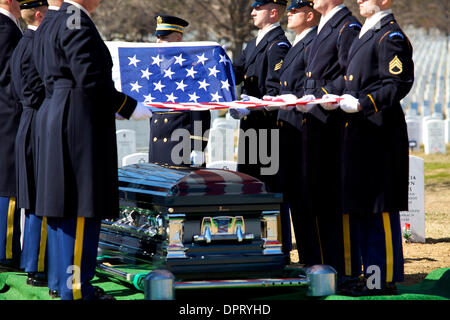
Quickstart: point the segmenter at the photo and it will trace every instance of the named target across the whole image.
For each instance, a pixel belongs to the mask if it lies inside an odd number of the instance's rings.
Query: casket
[[[264,183],[257,179],[241,173],[217,169],[175,169],[163,167],[150,163],[142,163],[119,168],[120,218],[113,220],[103,220],[101,229],[99,247],[103,253],[109,256],[121,257],[137,264],[151,263],[154,268],[166,268],[175,275],[187,279],[203,279],[260,273],[277,272],[283,270],[287,256],[283,255],[279,232],[278,218],[282,194],[267,192]]]

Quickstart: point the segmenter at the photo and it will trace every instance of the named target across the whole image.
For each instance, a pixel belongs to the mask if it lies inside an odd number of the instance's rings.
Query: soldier
[[[17,190],[16,187],[15,164],[15,155],[14,151],[15,139],[19,125],[21,111],[15,101],[12,91],[10,65],[12,53],[22,37],[22,33],[17,20],[20,16],[20,8],[19,3],[15,0],[0,0],[0,134],[2,138],[0,145],[0,155],[1,159],[0,164],[0,264],[15,268],[19,268],[20,250],[20,212],[17,208],[16,203]]]
[[[25,213],[25,217],[21,261],[21,268],[28,272],[27,284],[34,286],[47,286],[46,273],[46,252],[47,230],[46,218],[38,217],[34,215],[35,197],[34,148],[33,143],[34,136],[32,130],[35,112],[39,108],[45,97],[45,89],[33,62],[32,55],[32,43],[35,32],[46,14],[48,5],[46,0],[22,0],[20,4],[22,18],[27,24],[27,29],[13,53],[10,66],[14,91],[22,110],[15,146],[17,186],[17,207],[22,209]]]
[[[341,110],[336,110],[337,106],[333,105],[327,110],[321,105],[306,105],[298,108],[305,113],[302,135],[302,165],[301,170],[303,175],[301,193],[305,200],[302,205],[305,211],[309,211],[308,215],[316,217],[315,221],[308,228],[315,228],[318,235],[322,262],[335,268],[338,273],[339,288],[358,279],[361,271],[361,266],[357,247],[349,244],[353,235],[350,231],[349,215],[342,213],[341,207],[340,178],[340,150]],[[314,9],[322,14],[318,28],[317,36],[310,45],[307,62],[304,99],[319,98],[326,94],[331,93],[339,94],[338,90],[331,87],[332,81],[344,74],[348,52],[353,41],[358,35],[360,28],[359,22],[343,4],[343,0],[314,0]]]
[[[95,273],[97,252],[101,219],[117,217],[119,213],[117,167],[117,149],[115,135],[115,112],[121,117],[141,120],[151,118],[151,112],[131,98],[115,89],[112,79],[112,60],[108,50],[89,15],[100,5],[98,0],[69,0],[64,2],[49,21],[44,34],[35,53],[37,65],[45,66],[40,75],[44,82],[48,97],[38,111],[45,120],[45,125],[40,124],[36,139],[38,144],[37,159],[38,172],[37,179],[36,215],[47,217],[47,224],[57,231],[57,243],[49,254],[57,257],[56,264],[59,292],[62,299],[113,299],[101,290],[94,288],[90,282]]]
[[[292,219],[300,261],[307,265],[319,264],[321,262],[317,236],[315,228],[301,228],[312,224],[306,224],[305,220],[311,218],[300,207],[302,203],[301,194],[295,186],[299,186],[302,178],[300,167],[301,156],[300,151],[301,135],[303,114],[292,107],[288,109],[278,111],[278,124],[280,132],[280,168],[278,174],[278,184],[277,191],[281,191],[285,202],[284,206],[288,205],[291,213]],[[293,45],[287,54],[280,70],[280,95],[290,95],[296,99],[303,96],[307,51],[309,45],[317,33],[317,25],[321,14],[313,9],[313,2],[308,0],[293,0],[287,9],[288,22],[287,27],[297,33]],[[286,240],[291,238],[291,225],[289,217],[289,210],[282,208],[282,233],[285,247],[289,245]]]
[[[250,41],[239,58],[233,64],[237,84],[243,82],[242,93],[249,96],[259,98],[278,95],[280,88],[279,83],[280,71],[285,55],[291,46],[285,35],[284,31],[281,27],[279,21],[282,17],[287,1],[268,1],[255,1],[252,5],[253,9],[252,16],[255,26],[259,29],[258,37]],[[236,119],[240,119],[240,129],[244,132],[250,129],[256,130],[257,135],[259,129],[271,130],[276,128],[277,111],[260,110],[251,112],[246,109],[232,109],[231,115]],[[262,180],[269,189],[274,187],[274,175],[261,175],[262,164],[258,158],[254,164],[251,158],[258,157],[260,148],[256,148],[256,155],[248,154],[251,148],[245,142],[245,135],[240,135],[239,142],[238,171],[251,175]],[[268,154],[270,154],[270,146],[268,146]]]
[[[365,281],[345,292],[355,296],[397,294],[395,283],[404,280],[402,241],[399,211],[408,211],[409,159],[407,129],[404,115],[400,102],[409,92],[414,82],[414,64],[412,58],[412,47],[407,37],[396,22],[391,10],[393,0],[358,0],[360,13],[366,20],[348,55],[347,70],[343,77],[345,88],[340,107],[344,112],[342,155],[342,184],[343,212],[348,213],[357,226],[359,243],[365,274],[369,278],[378,267],[380,279],[374,279],[369,287]]]
[[[210,129],[211,116],[209,111],[163,111],[161,112],[155,112],[150,122],[150,130],[149,161],[159,165],[174,167],[187,167],[191,165],[197,167],[205,167],[206,163],[204,153],[208,140],[205,136],[205,132]],[[186,21],[177,17],[165,15],[159,15],[154,17],[157,24],[155,34],[158,43],[180,42],[183,38],[184,28],[190,24]],[[177,140],[172,140],[172,133],[178,129],[184,129],[190,132],[191,147],[190,162],[186,163],[179,163],[172,158],[172,149],[180,142]],[[182,158],[181,154],[178,158]]]

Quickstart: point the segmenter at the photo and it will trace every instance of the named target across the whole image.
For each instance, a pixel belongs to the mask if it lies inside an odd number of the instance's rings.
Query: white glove
[[[150,109],[147,106],[140,102],[138,102],[134,111],[131,116],[133,120],[142,120],[149,119],[152,117],[152,113]]]
[[[296,96],[292,94],[284,94],[277,97],[277,98],[281,99],[286,102],[288,103],[288,104],[280,106],[280,109],[285,110],[291,110],[295,107],[295,103],[296,103],[298,99],[297,96]]]
[[[238,120],[241,119],[249,114],[250,114],[250,110],[249,110],[246,108],[229,108],[229,112],[231,117],[234,119]]]
[[[125,118],[120,115],[121,114],[115,113],[115,119],[118,120],[125,120]]]
[[[326,110],[334,110],[338,108],[340,104],[338,101],[337,103],[321,103],[321,106]],[[326,94],[321,98],[324,99],[335,99],[340,97],[338,95],[330,94]]]
[[[297,110],[301,112],[306,112],[304,113],[310,112],[310,110],[317,104],[302,104],[300,105],[296,105]],[[306,95],[297,101],[302,102],[307,102],[316,99],[314,95]]]
[[[359,105],[358,99],[348,94],[344,94],[344,95],[340,97],[344,99],[342,100],[341,100],[339,104],[341,109],[345,112],[350,113],[355,113],[359,111],[358,107],[358,103]]]
[[[241,94],[241,100],[247,102],[261,102],[261,99],[259,99],[255,97],[246,95],[247,94]]]
[[[205,161],[205,159],[204,152],[193,150],[190,155],[191,166],[195,167],[199,167],[203,165]]]
[[[267,95],[263,96],[262,100],[265,101],[272,101],[277,98],[276,97]],[[278,109],[278,106],[265,106],[264,108],[268,111],[272,111]]]

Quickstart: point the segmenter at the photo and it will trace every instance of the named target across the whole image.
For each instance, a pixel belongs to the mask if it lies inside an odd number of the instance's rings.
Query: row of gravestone
[[[430,154],[439,153],[446,154],[446,144],[450,143],[450,119],[442,120],[442,115],[436,114],[432,114],[434,115],[421,117],[412,115],[406,116],[406,120],[408,132],[408,137],[411,149],[415,151],[419,150],[422,142],[424,146],[425,154]]]

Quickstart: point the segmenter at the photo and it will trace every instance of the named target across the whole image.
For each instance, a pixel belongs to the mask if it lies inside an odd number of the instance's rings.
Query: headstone
[[[408,211],[400,212],[400,217],[403,236],[405,240],[413,242],[425,243],[425,196],[424,173],[424,159],[414,156],[409,156],[409,202]]]
[[[444,120],[437,120],[433,119],[425,122],[424,131],[424,140],[425,154],[430,154],[439,153],[446,154],[445,131],[445,125]]]
[[[122,160],[122,166],[124,166],[141,163],[147,163],[148,161],[148,157],[149,157],[148,153],[136,153],[125,156]]]
[[[408,135],[409,145],[411,150],[415,151],[419,151],[420,149],[420,145],[422,141],[422,139],[421,134],[422,136],[421,127],[421,122],[419,118],[417,117],[407,117],[406,119]]]
[[[208,153],[208,162],[225,161],[234,161],[234,130],[220,127],[212,127],[209,132]]]
[[[209,163],[208,163],[206,167],[209,168],[222,169],[232,171],[236,171],[237,169],[237,163],[233,161],[217,161]]]
[[[116,133],[117,144],[118,164],[121,165],[122,163],[122,159],[126,156],[131,154],[136,153],[136,134],[134,130],[118,130]]]
[[[116,130],[131,130],[135,131],[136,141],[136,147],[139,152],[148,152],[149,147],[150,131],[150,124],[149,120],[142,120],[138,121],[131,119],[127,120],[116,120]]]
[[[215,128],[221,128],[234,129],[236,128],[236,124],[235,121],[227,119],[222,117],[223,118],[218,118],[214,120],[212,127]]]
[[[445,119],[445,138],[446,140],[445,139],[446,144],[449,144],[450,142],[450,120],[448,117],[446,121]]]

